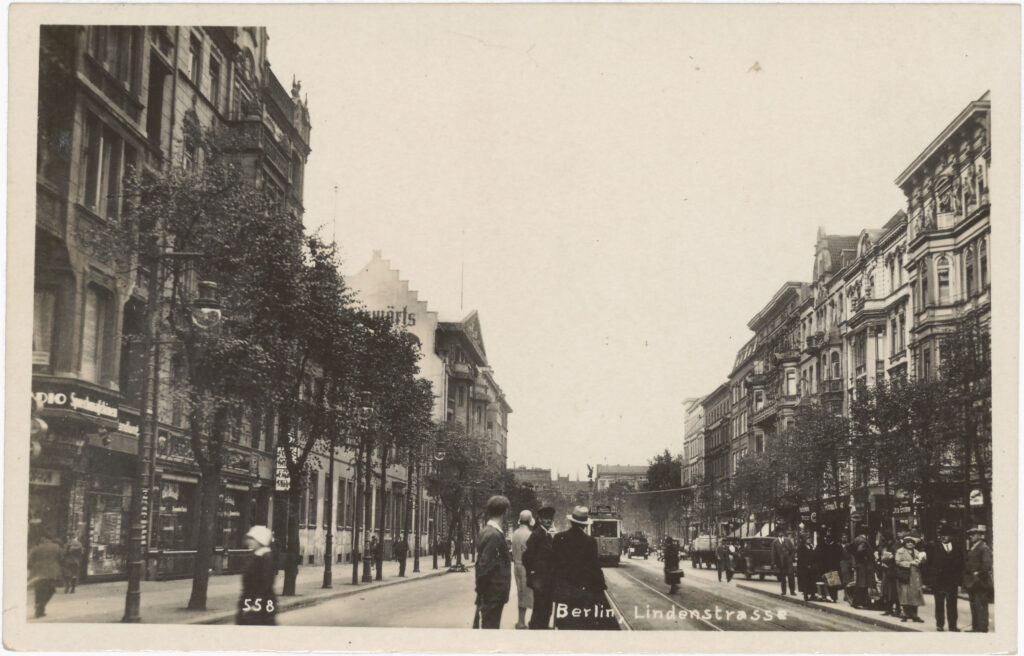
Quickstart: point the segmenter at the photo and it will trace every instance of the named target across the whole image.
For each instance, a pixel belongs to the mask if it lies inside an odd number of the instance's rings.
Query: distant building
[[[547,490],[553,487],[552,471],[548,468],[535,468],[522,466],[518,466],[511,470],[516,479],[519,483],[531,485],[536,491]]]
[[[635,466],[631,465],[604,465],[598,464],[595,468],[594,480],[597,490],[606,490],[614,482],[620,481],[629,483],[635,489],[640,490],[647,482],[648,465]]]

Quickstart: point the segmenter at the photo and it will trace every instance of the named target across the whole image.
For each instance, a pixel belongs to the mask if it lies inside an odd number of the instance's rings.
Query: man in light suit
[[[963,581],[963,586],[968,592],[972,617],[972,632],[987,632],[989,623],[989,612],[988,605],[992,602],[993,588],[993,553],[985,541],[986,526],[976,526],[967,532],[970,546],[965,558]]]
[[[475,573],[476,609],[473,624],[473,629],[498,629],[504,604],[508,602],[511,585],[511,558],[504,534],[503,521],[510,504],[509,500],[503,496],[497,495],[491,497],[487,503],[488,521],[479,534],[477,542],[477,555]]]

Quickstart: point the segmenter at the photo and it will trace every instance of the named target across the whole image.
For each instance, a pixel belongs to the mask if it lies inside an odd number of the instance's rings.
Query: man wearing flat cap
[[[508,546],[504,536],[503,521],[510,504],[506,496],[496,495],[488,499],[487,506],[488,521],[479,534],[477,542],[477,555],[475,572],[476,608],[473,624],[473,629],[498,629],[504,604],[508,602],[511,584],[511,559]]]
[[[538,520],[528,540],[523,558],[523,563],[527,573],[527,583],[533,592],[533,608],[528,627],[532,629],[548,629],[552,610],[552,594],[554,583],[554,573],[552,543],[553,539],[553,522],[555,510],[552,506],[544,506],[537,511]]]
[[[599,564],[596,539],[586,533],[586,527],[590,525],[589,510],[586,506],[577,506],[567,518],[571,524],[569,529],[554,536],[552,546],[555,570],[554,608],[555,612],[555,627],[561,629],[617,629],[617,622],[604,601],[605,580]]]

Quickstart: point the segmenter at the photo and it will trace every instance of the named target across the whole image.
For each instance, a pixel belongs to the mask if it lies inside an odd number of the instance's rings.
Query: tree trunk
[[[375,554],[370,553],[370,535],[373,529],[372,518],[372,496],[373,492],[372,487],[372,447],[368,446],[365,450],[364,479],[364,518],[363,545],[361,550],[363,555],[363,573],[361,580],[369,582],[370,578],[369,573],[369,564]]]
[[[408,546],[408,538],[410,526],[413,520],[413,503],[414,489],[413,485],[414,479],[413,473],[414,465],[413,467],[412,451],[410,450],[407,467],[407,480],[403,527],[403,540]],[[414,529],[414,537],[419,533]]]
[[[354,511],[353,527],[350,544],[350,555],[352,562],[352,584],[356,586],[359,582],[359,569],[363,551],[361,543],[363,501],[364,491],[362,473],[363,469],[362,462],[362,451],[358,449],[354,457],[356,468],[356,476],[355,497],[353,501]]]
[[[208,467],[208,471],[203,473],[201,484],[200,519],[191,594],[188,604],[188,610],[206,610],[208,585],[213,556],[215,531],[220,489],[220,473],[212,467]]]
[[[387,517],[388,506],[387,501],[388,497],[387,486],[388,448],[385,446],[382,450],[380,469],[380,509],[378,514],[379,518],[379,523],[378,527],[379,535],[378,549],[380,550],[381,556],[380,563],[383,564],[383,558],[385,538],[385,529]],[[382,581],[382,566],[376,567],[375,580]],[[394,527],[392,529],[394,535]]]
[[[282,596],[294,596],[296,592],[296,582],[300,557],[299,522],[300,506],[305,479],[300,472],[290,472],[288,499],[287,538],[285,556],[284,578],[282,592]]]

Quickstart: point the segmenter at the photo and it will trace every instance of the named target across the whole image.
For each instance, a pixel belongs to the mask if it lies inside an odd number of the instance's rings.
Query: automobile
[[[630,538],[628,549],[628,556],[631,560],[634,557],[642,557],[646,560],[650,553],[650,549],[646,537],[641,534],[637,534]]]
[[[775,576],[779,573],[772,563],[771,549],[773,538],[767,537],[748,537],[742,539],[742,544],[740,552],[741,556],[739,565],[742,572],[748,580],[756,575],[760,580],[764,580],[766,576]]]

